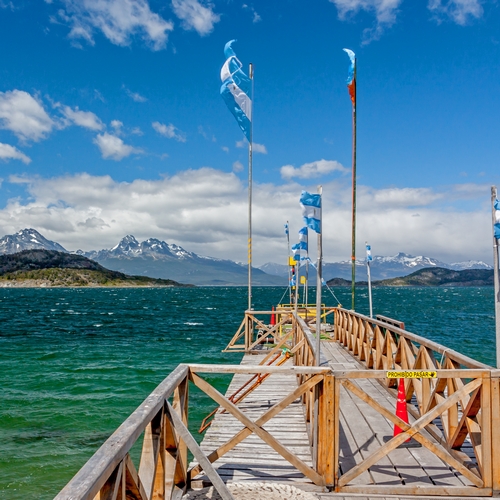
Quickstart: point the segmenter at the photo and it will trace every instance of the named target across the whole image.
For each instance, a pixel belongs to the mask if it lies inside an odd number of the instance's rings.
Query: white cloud
[[[23,184],[28,192],[28,201],[11,200],[0,211],[0,226],[7,235],[26,227],[34,227],[51,240],[57,241],[70,250],[80,248],[85,250],[111,248],[126,234],[133,234],[140,240],[154,236],[200,254],[245,261],[247,252],[247,199],[246,182],[234,174],[208,168],[184,171],[171,177],[154,180],[138,179],[132,182],[117,182],[108,176],[97,177],[85,174],[45,179],[39,177],[9,178],[10,182]],[[370,241],[374,255],[394,255],[400,251],[415,255],[425,255],[449,262],[477,259],[491,262],[491,232],[490,189],[488,185],[451,186],[442,191],[429,188],[386,188],[381,190],[358,184],[358,256],[364,255],[364,240]],[[298,201],[301,189],[314,190],[312,186],[286,182],[280,185],[255,183],[253,212],[254,230],[254,260],[257,265],[269,261],[286,263],[286,246],[282,231],[284,221],[290,220],[291,233],[295,234],[301,225],[301,211]],[[323,183],[324,253],[326,263],[346,259],[350,256],[351,234],[351,195],[349,178]],[[463,210],[465,199],[471,210]]]
[[[210,33],[213,29],[215,24],[220,20],[220,16],[214,13],[213,10],[214,6],[209,2],[205,5],[198,0],[172,0],[172,7],[177,17],[183,21],[183,28],[190,30],[195,30],[202,36]]]
[[[113,129],[114,127],[115,131],[119,131],[123,126],[123,122],[122,122],[119,120],[112,120],[110,124]]]
[[[63,106],[61,111],[65,118],[74,124],[81,127],[89,129],[95,131],[99,131],[103,129],[104,125],[98,117],[94,113],[87,111],[82,111],[77,108],[72,109],[68,106]]]
[[[98,146],[104,159],[112,159],[118,161],[135,153],[137,154],[142,152],[142,150],[125,144],[123,140],[115,135],[105,132],[105,133],[97,135],[93,142]]]
[[[337,161],[325,160],[320,160],[304,164],[300,167],[297,168],[291,165],[286,165],[281,167],[280,172],[283,179],[291,179],[295,177],[305,179],[313,178],[328,174],[332,172],[337,171],[344,173],[349,171]]]
[[[390,27],[395,23],[399,5],[401,4],[402,0],[329,0],[337,7],[340,19],[345,19],[347,15],[354,15],[360,11],[364,11],[375,14],[376,23],[374,28],[365,30],[364,34],[366,43],[379,38],[386,27]]]
[[[221,148],[224,152],[228,153],[229,152],[229,148],[226,146],[222,146]]]
[[[156,121],[152,123],[153,129],[160,134],[170,139],[174,139],[179,142],[186,142],[186,136],[184,132],[180,131],[172,124],[166,125]]]
[[[125,86],[123,86],[124,89],[126,93],[133,101],[138,102],[146,102],[148,99],[140,94],[136,92],[133,92]]]
[[[428,5],[429,9],[436,17],[439,21],[442,17],[449,17],[451,20],[460,25],[465,25],[474,18],[478,19],[483,15],[483,9],[480,0],[429,0]]]
[[[154,50],[159,50],[165,47],[167,40],[167,33],[173,30],[173,24],[151,11],[147,0],[63,0],[66,8],[59,12],[60,18],[71,26],[69,37],[73,39],[83,39],[94,45],[94,31],[99,31],[114,44],[122,46],[129,45],[133,36],[138,35]]]
[[[0,143],[0,160],[6,161],[11,159],[15,159],[20,160],[26,164],[29,164],[31,161],[31,159],[23,153],[16,148],[8,144]]]
[[[268,154],[267,149],[265,145],[254,142],[252,144],[252,151],[255,153]],[[236,142],[236,147],[239,148],[247,148],[248,146],[248,142],[244,139]]]
[[[239,161],[235,161],[232,166],[233,170],[233,172],[240,172],[244,170],[244,168],[243,164]]]
[[[51,132],[55,125],[55,123],[45,110],[41,102],[25,91],[13,90],[14,91],[0,92],[0,128],[6,129],[12,131],[16,136],[22,140],[28,140],[39,141],[44,138]]]

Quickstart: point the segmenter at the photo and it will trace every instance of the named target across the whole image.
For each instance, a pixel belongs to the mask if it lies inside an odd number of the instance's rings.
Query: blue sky
[[[358,57],[358,255],[362,255],[364,241],[369,239],[375,255],[390,255],[401,251],[454,261],[480,259],[491,262],[490,185],[500,185],[500,63],[500,7],[497,1],[463,0],[335,0],[225,1],[167,0],[0,0],[0,179],[0,234],[9,234],[30,226],[71,250],[110,248],[128,233],[140,239],[156,237],[202,254],[244,261],[246,257],[246,203],[247,153],[242,134],[219,94],[224,43],[236,37],[234,49],[246,68],[250,61],[255,66],[254,125],[255,156],[254,257],[256,264],[286,259],[283,223],[289,219],[293,234],[301,227],[299,191],[324,185],[325,259],[330,261],[350,258],[351,106],[345,84],[349,60],[341,48],[350,47]]]

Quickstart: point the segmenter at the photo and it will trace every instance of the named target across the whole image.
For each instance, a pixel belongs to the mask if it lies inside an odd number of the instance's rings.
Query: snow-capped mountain
[[[126,235],[119,243],[109,250],[104,249],[99,251],[95,251],[86,252],[78,251],[78,253],[95,260],[110,258],[124,258],[147,257],[155,259],[161,259],[167,256],[179,259],[193,259],[199,257],[192,252],[187,251],[178,245],[170,244],[155,238],[151,238],[139,243],[133,235]]]
[[[175,244],[169,244],[164,241],[152,238],[139,243],[133,235],[127,235],[116,245],[110,249],[86,252],[80,250],[76,253],[94,260],[108,269],[114,270],[133,275],[145,275],[150,277],[171,279],[179,282],[200,285],[244,285],[247,281],[247,267],[233,261],[197,255]],[[259,269],[254,269],[253,276],[254,285],[286,285],[286,280],[280,277],[267,274]]]
[[[47,239],[34,229],[30,228],[26,228],[12,235],[6,235],[0,239],[0,255],[17,253],[26,250],[40,249],[60,251],[68,253],[68,251],[59,244]]]
[[[424,256],[414,256],[407,254],[401,252],[394,256],[374,256],[370,265],[371,275],[373,280],[379,280],[398,277],[405,276],[419,269],[433,267],[437,267],[455,270],[476,269],[492,269],[492,267],[481,261],[473,261],[461,262],[449,264],[433,258]],[[324,263],[323,270],[323,275],[325,280],[329,280],[333,278],[338,278],[351,279],[351,264],[348,260],[331,263]],[[267,263],[259,268],[269,274],[285,277],[289,275],[287,266],[274,263]],[[356,260],[357,271],[356,272],[356,281],[366,281],[367,277],[366,272],[366,262],[363,260]],[[315,276],[315,271],[310,266],[310,277]]]

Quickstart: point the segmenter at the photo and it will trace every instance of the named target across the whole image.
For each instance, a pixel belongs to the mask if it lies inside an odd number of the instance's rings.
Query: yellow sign
[[[300,284],[306,284],[306,276],[300,276]]]
[[[387,378],[437,378],[437,371],[422,371],[414,370],[416,371],[409,370],[407,371],[387,371]]]
[[[289,256],[289,266],[293,267],[294,266],[296,265],[296,262],[292,256]]]

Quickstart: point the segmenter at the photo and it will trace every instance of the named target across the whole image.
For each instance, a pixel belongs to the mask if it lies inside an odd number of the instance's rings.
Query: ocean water
[[[51,499],[121,423],[179,362],[214,363],[238,363],[242,355],[221,353],[240,324],[247,304],[246,288],[141,289],[0,289],[0,499]],[[493,288],[384,288],[374,290],[374,312],[405,321],[407,330],[429,338],[489,364],[495,362]],[[190,427],[195,433],[202,418],[215,406],[199,392],[191,391]],[[266,310],[278,303],[285,290],[281,288],[255,288],[254,293],[254,309]],[[327,305],[341,304],[350,308],[350,288],[333,289],[335,296],[325,290],[324,301]],[[368,313],[367,289],[359,288],[357,294],[357,311]],[[211,376],[210,381],[223,391],[229,382],[228,376]]]

